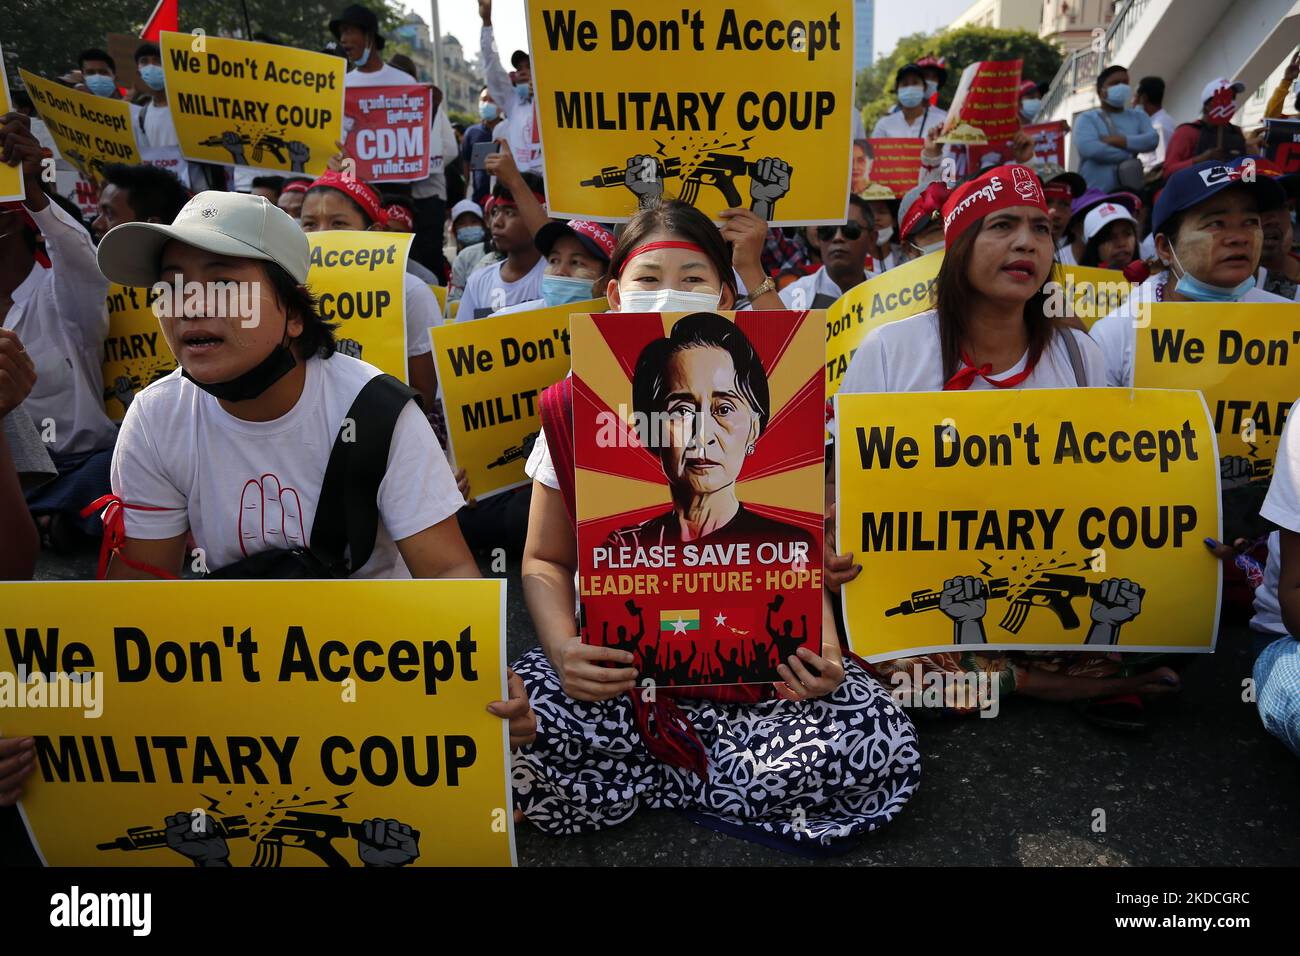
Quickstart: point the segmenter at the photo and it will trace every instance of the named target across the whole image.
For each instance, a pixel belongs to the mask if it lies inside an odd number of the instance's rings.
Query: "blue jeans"
[[[1253,675],[1256,687],[1258,709],[1265,728],[1284,743],[1295,755],[1300,756],[1300,642],[1290,636],[1283,636],[1269,644],[1260,654],[1254,666]]]

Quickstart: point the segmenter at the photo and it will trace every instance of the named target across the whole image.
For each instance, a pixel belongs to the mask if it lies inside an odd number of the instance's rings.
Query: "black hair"
[[[143,221],[153,219],[161,223],[171,224],[191,196],[176,176],[168,170],[148,164],[133,165],[114,163],[104,165],[102,172],[104,180],[127,194],[127,201],[136,219]]]
[[[863,138],[861,139],[854,139],[853,144],[862,148],[866,157],[869,159],[874,160],[874,153],[869,139]]]
[[[897,70],[895,79],[894,88],[894,92],[897,92],[903,78],[909,75],[917,77],[924,83],[925,79],[923,69],[913,64],[907,64]]]
[[[874,212],[871,207],[870,202],[857,194],[850,193],[849,198],[849,203],[850,207],[859,209],[867,220],[870,228],[874,229]]]
[[[268,176],[258,176],[253,178],[250,184],[250,188],[256,187],[269,188],[279,192],[283,187],[285,181],[283,176],[270,175]]]
[[[104,50],[97,48],[89,48],[82,51],[78,57],[78,68],[83,67],[86,62],[92,60],[106,61],[115,75],[116,67],[114,59]]]
[[[767,374],[753,345],[737,325],[716,313],[700,312],[683,317],[674,326],[669,337],[654,340],[643,348],[636,362],[632,382],[632,407],[646,425],[646,433],[640,436],[647,448],[655,447],[646,441],[656,433],[650,426],[653,413],[663,411],[667,378],[668,363],[675,354],[693,348],[718,348],[730,354],[735,370],[737,391],[759,417],[759,435],[765,433],[770,416],[770,398]]]
[[[1141,79],[1137,88],[1137,94],[1145,98],[1148,102],[1157,107],[1162,106],[1166,86],[1164,80],[1157,76],[1148,76]]]
[[[609,265],[609,272],[605,279],[617,279],[625,264],[629,253],[646,242],[653,234],[662,233],[681,237],[699,246],[718,272],[721,285],[736,294],[735,278],[729,247],[716,226],[702,213],[691,204],[675,199],[659,201],[642,210],[631,220],[616,231],[616,246]]]
[[[161,52],[160,48],[156,43],[150,42],[146,42],[139,45],[134,52],[134,60],[137,64],[143,57],[149,56],[158,57],[161,61]]]
[[[531,191],[540,195],[545,195],[544,181],[541,176],[533,172],[524,172],[520,174],[525,184]],[[492,190],[492,197],[514,200],[511,190],[498,179]]]
[[[335,335],[338,324],[328,322],[321,316],[316,298],[304,285],[298,283],[282,266],[270,261],[264,261],[263,265],[276,300],[284,310],[287,318],[299,317],[303,325],[302,333],[294,340],[294,345],[299,356],[304,359],[316,356],[327,358],[335,352],[337,346]]]
[[[1119,65],[1112,65],[1102,70],[1098,76],[1096,82],[1096,91],[1100,93],[1104,83],[1111,76],[1118,72],[1127,72],[1127,68]]]

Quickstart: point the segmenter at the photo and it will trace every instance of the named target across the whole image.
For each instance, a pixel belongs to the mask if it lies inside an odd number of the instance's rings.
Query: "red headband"
[[[1068,202],[1072,202],[1074,197],[1073,192],[1068,184],[1062,183],[1050,183],[1045,188],[1045,199],[1058,200],[1062,200]]]
[[[374,190],[364,183],[352,177],[346,177],[335,171],[329,170],[310,184],[310,189],[321,187],[337,190],[355,201],[372,221],[382,226],[387,224],[387,215],[381,205],[378,197]]]
[[[413,218],[408,210],[404,207],[398,204],[392,204],[384,208],[390,224],[396,224],[404,228],[409,231],[414,231],[415,226]]]
[[[692,242],[672,240],[666,240],[647,243],[637,247],[630,251],[623,261],[618,272],[619,277],[634,258],[644,253],[658,249],[673,248],[683,249],[698,252],[707,256],[707,254],[703,248]]]
[[[281,187],[281,193],[298,192],[306,192],[310,184],[304,180],[295,180]]]
[[[940,212],[945,201],[949,195],[948,187],[942,182],[931,182],[910,207],[900,227],[900,236],[905,240],[923,220],[928,223],[929,218]]]
[[[990,214],[1008,208],[1031,206],[1045,213],[1047,209],[1042,187],[1036,175],[1023,165],[1009,164],[994,168],[979,177],[964,184],[953,193],[944,204],[942,211],[946,247],[950,248],[955,240],[969,227]]]

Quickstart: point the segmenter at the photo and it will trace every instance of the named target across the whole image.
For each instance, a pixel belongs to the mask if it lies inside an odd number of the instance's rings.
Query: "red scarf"
[[[982,378],[987,382],[997,388],[1012,388],[1020,385],[1033,373],[1035,363],[1027,363],[1026,368],[1020,372],[1002,379],[991,378],[992,368],[988,363],[977,367],[963,350],[962,355],[963,366],[944,384],[944,390],[969,390],[976,377]]]

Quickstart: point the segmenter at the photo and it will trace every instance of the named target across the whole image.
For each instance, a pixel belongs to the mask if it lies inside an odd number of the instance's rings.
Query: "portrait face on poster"
[[[820,312],[701,314],[613,314],[573,317],[575,440],[584,640],[634,652],[641,678],[663,685],[758,683],[777,680],[775,666],[804,644],[820,649],[820,615],[824,394]]]

